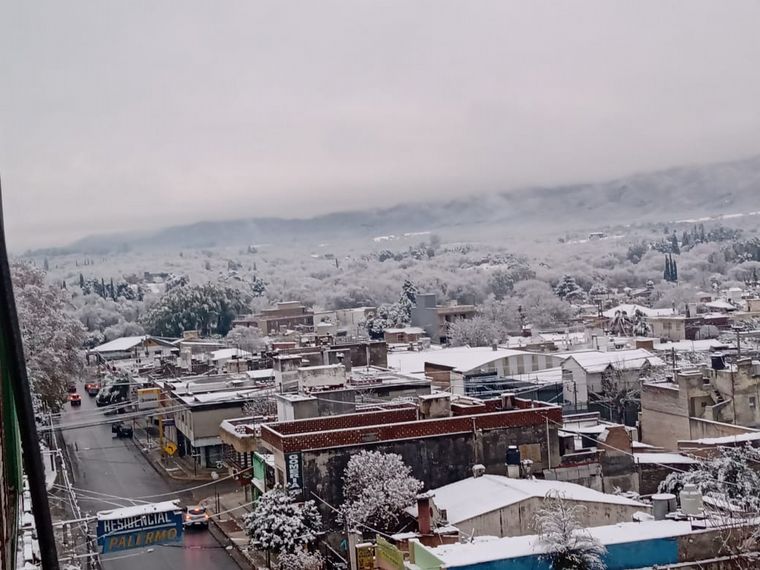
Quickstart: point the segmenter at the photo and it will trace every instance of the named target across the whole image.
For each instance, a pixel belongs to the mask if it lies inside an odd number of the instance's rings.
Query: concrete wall
[[[500,537],[529,535],[536,533],[535,522],[535,516],[544,503],[544,498],[532,497],[523,501],[483,515],[454,523],[463,534],[467,535],[474,530],[476,536],[496,536]],[[648,508],[644,506],[632,506],[609,503],[600,503],[569,500],[571,504],[583,507],[579,518],[584,527],[589,527],[609,525],[621,522],[631,522],[634,514],[640,511],[648,512]],[[446,505],[438,505],[444,509]]]
[[[223,408],[196,410],[192,411],[191,415],[192,419],[192,433],[194,439],[213,437],[218,437],[220,424],[223,420],[238,418],[243,416],[243,403],[239,405],[231,406]]]
[[[648,320],[652,330],[652,336],[656,338],[664,338],[674,341],[678,341],[686,339],[686,323],[684,319],[662,318],[649,318]]]
[[[586,371],[572,358],[562,363],[563,375],[563,394],[564,400],[578,406],[580,408],[585,409],[588,405],[588,380]]]
[[[416,297],[416,305],[411,308],[411,325],[423,328],[433,343],[438,343],[440,339],[439,321],[436,306],[437,303],[435,294],[418,294]]]
[[[758,431],[753,429],[740,426],[696,418],[690,418],[689,422],[690,428],[690,439],[697,439],[723,437],[753,432]]]
[[[298,381],[300,390],[317,387],[330,386],[340,386],[346,384],[347,380],[345,367],[339,364],[331,365],[311,367],[302,367],[298,369]]]
[[[505,465],[506,451],[509,445],[525,445],[536,444],[541,459],[533,467],[538,472],[548,466],[547,433],[545,426],[525,426],[521,427],[489,430],[478,430],[474,433],[457,433],[419,439],[409,439],[303,452],[303,475],[306,493],[314,492],[331,504],[338,505],[343,502],[341,476],[351,456],[363,449],[374,450],[386,453],[398,453],[412,469],[413,475],[425,483],[425,489],[431,489],[470,477],[472,466],[478,463],[485,465],[488,473],[506,475]],[[549,435],[551,442],[551,464],[556,465],[559,461],[556,427],[549,427]],[[282,454],[275,453],[276,462],[282,461]],[[284,471],[284,462],[276,464],[279,469]]]
[[[689,422],[687,401],[684,394],[671,384],[656,385],[650,384],[643,384],[641,395],[641,420],[642,442],[667,449],[677,449],[677,441],[689,439],[691,434]]]

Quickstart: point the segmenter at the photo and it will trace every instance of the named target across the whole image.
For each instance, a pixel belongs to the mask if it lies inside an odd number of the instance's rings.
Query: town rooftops
[[[475,409],[461,409],[451,416],[420,420],[418,406],[409,404],[379,411],[337,415],[262,425],[262,440],[273,448],[285,452],[292,452],[348,446],[360,446],[368,443],[437,437],[453,434],[471,433],[475,430],[505,429],[530,426],[544,426],[546,422],[561,423],[562,415],[560,406],[516,398],[512,398],[513,408],[502,408],[502,400],[485,400]]]
[[[716,300],[704,304],[706,307],[720,311],[735,311],[737,308],[733,305],[727,301],[723,300]]]
[[[417,327],[403,327],[401,328],[389,328],[384,330],[385,333],[396,334],[424,334],[425,332],[423,328]]]
[[[634,459],[635,463],[645,465],[670,465],[681,464],[690,465],[699,463],[699,461],[691,457],[677,453],[640,452],[636,452],[634,455]]]
[[[458,372],[464,372],[487,365],[497,360],[513,356],[533,354],[525,351],[501,348],[494,350],[490,347],[457,347],[436,350],[404,352],[392,352],[388,354],[389,367],[396,369],[403,373],[415,374],[425,372],[425,363],[439,366],[448,367]]]
[[[671,342],[658,342],[653,345],[654,350],[659,351],[667,351],[674,350],[678,352],[707,352],[715,350],[728,350],[730,346],[716,339],[705,339],[703,340],[687,340]]]
[[[273,388],[262,388],[257,387],[251,388],[219,391],[202,393],[199,394],[189,393],[178,395],[176,398],[191,407],[196,406],[215,404],[217,405],[221,404],[242,403],[264,396],[272,396],[275,392]]]
[[[536,479],[514,479],[499,475],[486,475],[474,477],[455,482],[432,490],[436,506],[446,510],[447,521],[455,525],[474,518],[532,498],[543,498],[553,492],[559,493],[569,500],[587,502],[613,504],[640,507],[645,510],[647,505],[626,498],[619,495],[612,495],[599,492],[584,486],[568,482]],[[417,516],[417,506],[406,509],[413,516]]]
[[[647,317],[673,316],[675,312],[672,308],[667,308],[653,309],[642,305],[634,304],[622,304],[601,313],[605,318],[612,319],[618,311],[627,313],[628,316],[633,316],[638,311]]]
[[[213,351],[210,354],[212,362],[213,361],[225,360],[234,358],[243,359],[250,357],[253,353],[237,348],[226,348]]]
[[[640,368],[646,364],[656,367],[661,367],[667,364],[659,357],[644,349],[634,349],[632,350],[609,351],[607,352],[593,351],[570,353],[566,358],[575,360],[581,368],[590,373],[602,372],[611,366],[615,369],[620,370],[628,370]]]
[[[122,352],[129,351],[141,345],[147,340],[170,347],[173,346],[172,343],[158,338],[146,335],[141,336],[132,336],[115,339],[98,346],[92,349],[92,352],[100,353],[117,352]]]
[[[446,568],[457,568],[490,562],[541,554],[547,552],[548,548],[537,535],[500,538],[482,538],[473,543],[444,545],[429,550],[444,563]],[[687,521],[649,521],[645,522],[635,522],[588,528],[588,532],[606,546],[677,537],[687,535],[693,532],[691,523]]]

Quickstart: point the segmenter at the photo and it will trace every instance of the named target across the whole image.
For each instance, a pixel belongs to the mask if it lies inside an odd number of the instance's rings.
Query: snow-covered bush
[[[245,517],[245,530],[253,543],[268,551],[279,552],[294,552],[315,540],[321,526],[321,516],[313,501],[308,501],[301,503],[296,503],[292,495],[280,487],[276,487],[261,496],[254,510]]]
[[[394,530],[404,509],[412,505],[423,485],[420,481],[413,477],[410,467],[404,463],[400,455],[365,450],[351,457],[343,474],[343,487],[344,502],[341,508],[341,516],[350,525],[365,525],[381,531],[390,531]]]
[[[550,563],[553,570],[604,570],[606,566],[602,558],[606,553],[606,548],[581,525],[581,512],[585,507],[569,502],[561,494],[551,493],[545,497],[543,506],[536,514],[536,525],[540,540],[546,551],[545,557]]]
[[[279,566],[280,570],[321,570],[324,566],[324,558],[317,552],[311,553],[306,550],[302,549],[291,553],[283,553],[279,558]]]
[[[747,445],[740,447],[720,447],[718,456],[701,461],[693,470],[684,473],[676,472],[669,474],[665,480],[660,483],[659,492],[678,494],[685,484],[694,484],[706,496],[730,503],[746,511],[756,513],[760,512],[760,496],[757,491],[760,487],[760,474],[754,469],[760,462],[760,450]]]

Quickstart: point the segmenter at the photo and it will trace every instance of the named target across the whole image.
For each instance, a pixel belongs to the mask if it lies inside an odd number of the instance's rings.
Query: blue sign
[[[102,548],[102,553],[106,553],[182,541],[183,535],[183,513],[175,507],[167,510],[157,510],[153,512],[138,512],[148,510],[155,505],[145,505],[142,509],[138,507],[131,507],[98,514],[97,527],[97,537],[98,543]]]

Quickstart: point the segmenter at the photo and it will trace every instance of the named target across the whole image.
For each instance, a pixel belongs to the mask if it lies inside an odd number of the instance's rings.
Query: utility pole
[[[736,330],[737,354],[737,361],[742,358],[741,357],[741,339],[740,330],[738,327]]]

